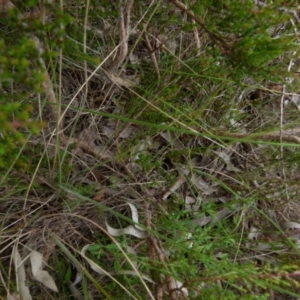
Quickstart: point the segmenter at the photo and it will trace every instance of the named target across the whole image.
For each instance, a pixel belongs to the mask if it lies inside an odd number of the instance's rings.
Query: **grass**
[[[15,2],[11,11],[0,10],[3,17],[0,26],[3,33],[0,39],[7,51],[0,52],[0,106],[4,113],[0,113],[1,136],[0,155],[1,178],[0,183],[1,230],[0,293],[4,299],[117,299],[295,299],[299,296],[299,206],[298,202],[299,128],[297,58],[297,7],[281,2],[257,6],[247,0],[247,12],[235,1],[222,3],[192,4],[186,12],[179,1],[154,1],[148,4],[143,1],[120,3],[89,1],[82,5],[75,1],[41,6],[42,16],[34,2]],[[33,251],[41,252],[43,259],[44,278],[35,275],[32,259]],[[28,286],[30,296],[21,293]],[[22,261],[17,263],[16,248]]]

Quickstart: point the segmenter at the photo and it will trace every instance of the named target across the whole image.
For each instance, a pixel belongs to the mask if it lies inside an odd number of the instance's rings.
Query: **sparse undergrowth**
[[[6,299],[298,299],[300,294],[299,269],[299,144],[299,57],[298,49],[299,7],[296,1],[225,1],[189,1],[188,6],[180,1],[100,1],[62,1],[60,5],[51,1],[5,1],[0,2],[0,113],[1,137],[0,152],[1,184],[0,188],[1,236],[0,295]]]

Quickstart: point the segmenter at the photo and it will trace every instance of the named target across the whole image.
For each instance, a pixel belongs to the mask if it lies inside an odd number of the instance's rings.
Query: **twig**
[[[146,43],[146,47],[147,47],[150,57],[153,63],[157,74],[160,79],[160,73],[157,61],[155,54],[155,50],[152,48],[151,43],[149,39],[148,34],[146,30],[146,25],[144,25],[144,38]]]
[[[204,23],[199,17],[195,16],[194,12],[188,9],[186,5],[182,3],[177,0],[170,0],[170,2],[174,4],[177,7],[184,12],[192,19],[202,27],[204,31],[208,34],[212,41],[214,41],[219,47],[223,54],[227,55],[228,57],[231,53],[231,48],[222,37],[221,37],[207,29],[207,28]]]
[[[157,241],[154,237],[149,237],[150,247],[152,247],[154,249],[160,263],[168,270],[167,266],[165,262],[165,257],[161,250],[159,248]],[[172,277],[168,275],[165,279],[167,288],[169,292],[169,299],[172,300],[176,300],[176,296],[173,289],[173,279]]]
[[[196,46],[198,50],[197,53],[196,57],[197,55],[197,57],[200,56],[201,49],[201,45],[199,37],[198,29],[195,26],[193,29],[194,37],[196,42]],[[192,24],[195,24],[195,20],[193,18],[192,20]]]

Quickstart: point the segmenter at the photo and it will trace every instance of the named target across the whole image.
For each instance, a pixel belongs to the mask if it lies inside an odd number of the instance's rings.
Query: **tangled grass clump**
[[[298,7],[291,2],[239,1],[190,1],[189,6],[178,0],[145,2],[129,0],[118,3],[105,1],[99,6],[98,1],[91,0],[82,5],[75,1],[59,3],[5,0],[0,8],[0,122],[0,164],[1,172],[0,201],[1,225],[0,294],[9,299],[118,299],[297,299],[299,295],[299,194],[298,190],[299,138],[298,18]]]

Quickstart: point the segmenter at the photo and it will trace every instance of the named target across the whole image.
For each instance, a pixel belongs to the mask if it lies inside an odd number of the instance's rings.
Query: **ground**
[[[0,118],[2,145],[0,149],[1,184],[0,188],[1,238],[0,294],[6,299],[294,299],[299,298],[299,160],[299,66],[298,49],[299,7],[292,2],[241,1],[191,1],[188,7],[181,1],[102,1],[65,1],[61,3],[1,0],[0,5],[0,39],[3,50],[0,54],[1,108]]]

